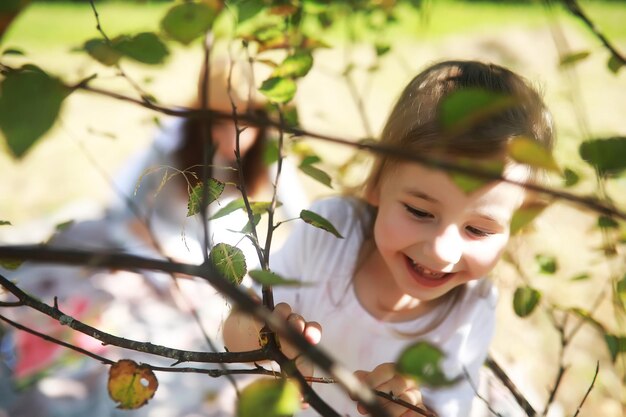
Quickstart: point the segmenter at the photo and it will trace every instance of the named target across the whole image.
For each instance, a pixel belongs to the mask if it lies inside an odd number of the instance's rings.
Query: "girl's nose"
[[[463,250],[463,239],[458,227],[455,225],[449,225],[438,230],[438,232],[427,245],[427,255],[433,258],[433,261],[440,263],[442,268],[444,268],[449,265],[453,265],[459,262],[462,256]]]

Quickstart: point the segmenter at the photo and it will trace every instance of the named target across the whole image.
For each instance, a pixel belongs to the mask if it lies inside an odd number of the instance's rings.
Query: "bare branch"
[[[527,416],[534,417],[538,415],[532,406],[513,382],[504,371],[491,356],[488,356],[486,360],[485,364],[504,385],[513,396],[518,404],[523,409]]]
[[[503,416],[492,408],[487,399],[486,399],[479,393],[478,388],[475,384],[471,377],[471,376],[465,367],[463,367],[463,370],[464,374],[476,396],[478,398],[485,404],[489,411],[489,412],[498,417],[503,417]]]
[[[597,27],[594,23],[581,8],[577,0],[562,0],[563,3],[568,10],[575,16],[581,19],[592,32],[609,51],[615,59],[619,61],[622,65],[626,65],[626,58],[606,37]]]
[[[389,413],[377,402],[374,392],[361,382],[349,371],[324,352],[307,341],[303,335],[272,314],[266,307],[258,303],[242,289],[233,285],[216,271],[210,263],[194,265],[172,262],[132,255],[107,252],[92,252],[50,248],[43,245],[29,246],[0,246],[0,258],[29,260],[57,264],[68,264],[131,270],[146,269],[185,274],[205,279],[215,288],[237,305],[241,310],[269,324],[282,337],[305,355],[320,369],[331,375],[348,394],[363,405],[374,417],[386,417]],[[192,361],[207,362],[206,358],[221,359],[223,363],[232,360],[239,354],[231,353],[211,353],[182,351],[159,346],[161,355],[184,361]],[[13,293],[17,293],[27,300],[47,311],[58,320],[63,316],[64,321],[71,318],[47,305],[31,299],[12,283],[0,276],[0,284]],[[235,362],[253,362],[265,359],[267,350],[243,352],[238,355],[247,356],[259,355],[264,357],[259,358],[255,357],[239,358]],[[84,330],[91,334],[99,331],[76,320],[66,321]],[[155,345],[147,343],[138,345],[142,348],[137,351],[154,350]],[[123,348],[130,344],[124,339],[118,338]]]
[[[191,367],[183,367],[179,368],[170,366],[168,367],[158,366],[142,363],[154,371],[173,373],[190,373],[205,374],[214,378],[243,374],[248,375],[261,375],[277,377],[282,375],[278,372],[258,366],[250,369],[207,369]],[[4,316],[0,315],[0,319],[17,329],[34,335],[42,339],[75,351],[79,353],[92,358],[104,364],[111,365],[117,362],[93,353],[74,345],[65,342],[27,327],[21,324],[11,320]],[[328,383],[327,379],[321,378],[308,378],[310,382]]]
[[[304,136],[354,148],[372,153],[393,157],[401,160],[419,163],[433,168],[466,174],[480,179],[500,181],[518,186],[528,190],[566,201],[592,210],[600,214],[622,220],[626,220],[626,213],[595,198],[576,195],[556,189],[509,179],[497,174],[474,167],[464,166],[454,162],[435,159],[431,157],[407,152],[403,149],[382,145],[371,139],[355,141],[307,131],[298,127],[284,126],[279,122],[250,113],[238,115],[240,120],[253,125],[268,127],[282,128],[285,133],[297,136]],[[208,109],[204,110],[181,107],[174,108],[159,105],[151,102],[147,103],[125,95],[89,86],[88,83],[80,83],[67,88],[87,91],[119,100],[136,104],[148,109],[172,116],[214,119],[232,119],[232,113]],[[3,69],[9,72],[18,70],[8,66],[0,64]]]
[[[573,417],[577,417],[586,400],[593,388],[599,372],[599,361],[596,362],[596,367],[592,381],[589,387],[579,405]]]
[[[374,391],[377,396],[384,398],[395,403],[403,406],[410,410],[414,411],[422,416],[429,417],[436,417],[436,414],[424,408],[416,406],[401,399],[392,394],[379,391]]]
[[[267,355],[262,351],[242,352],[233,353],[227,352],[222,353],[210,352],[198,352],[176,349],[145,342],[136,341],[115,336],[88,325],[63,313],[58,307],[46,304],[25,293],[9,280],[0,274],[0,285],[2,286],[19,299],[22,304],[38,311],[81,333],[91,336],[106,345],[112,345],[139,352],[146,353],[173,359],[179,362],[203,362],[222,363],[226,362],[233,363],[261,361],[267,359]]]
[[[101,363],[111,365],[115,363],[115,362],[109,359],[93,353],[74,345],[70,344],[34,330],[23,325],[13,321],[2,315],[0,315],[0,320],[4,321],[13,327],[22,331],[29,333],[49,342],[54,343],[82,354],[88,356],[101,362]]]

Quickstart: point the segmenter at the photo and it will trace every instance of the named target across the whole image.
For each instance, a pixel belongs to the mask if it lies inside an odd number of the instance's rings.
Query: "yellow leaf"
[[[158,386],[157,378],[149,367],[145,365],[139,365],[131,360],[121,360],[111,366],[109,373],[108,388],[109,394],[112,400],[119,403],[118,408],[123,409],[136,409],[141,407],[147,403],[153,396]]]
[[[553,157],[551,152],[536,141],[526,137],[518,137],[509,142],[508,147],[508,155],[514,160],[520,163],[526,164],[532,167],[545,169],[556,173],[561,174],[561,170]]]

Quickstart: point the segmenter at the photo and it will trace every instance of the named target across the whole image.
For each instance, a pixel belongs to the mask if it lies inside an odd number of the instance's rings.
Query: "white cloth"
[[[479,370],[486,357],[495,322],[496,290],[486,278],[468,283],[465,289],[454,301],[445,303],[417,320],[395,323],[383,322],[371,316],[361,305],[355,295],[351,282],[365,231],[370,227],[373,216],[364,203],[348,198],[331,198],[316,202],[311,209],[331,222],[345,238],[340,239],[325,231],[301,222],[296,226],[280,251],[274,254],[269,263],[273,271],[287,278],[294,278],[313,284],[299,287],[274,287],[275,302],[287,302],[308,321],[318,321],[322,326],[322,337],[320,345],[350,371],[363,370],[370,371],[380,363],[395,362],[404,348],[421,339],[439,347],[447,355],[441,366],[449,378],[464,376],[464,367],[477,387]],[[424,403],[442,417],[468,416],[475,392],[466,379],[452,387],[443,389],[421,388]],[[335,384],[315,384],[314,389],[342,415],[358,416],[354,402]],[[438,325],[417,337],[405,335],[419,333],[437,321]],[[303,415],[315,415],[314,409],[304,410]]]
[[[172,155],[182,146],[182,136],[184,129],[184,118],[175,118],[164,123],[152,146],[132,157],[114,180],[114,184],[119,194],[131,200],[150,221],[151,229],[166,254],[176,259],[199,264],[203,259],[203,226],[199,215],[187,218],[187,200],[179,196],[179,190],[162,185],[162,178],[177,172],[170,167],[176,164]],[[247,214],[242,210],[238,210],[228,215],[209,222],[210,244],[225,243],[242,249],[249,268],[259,264],[258,255],[252,243],[239,232],[248,222]],[[281,204],[278,214],[282,220],[298,217],[301,210],[308,206],[310,200],[299,181],[296,168],[288,159],[284,159],[282,166],[277,196]],[[209,216],[213,215],[221,208],[242,195],[232,186],[228,184],[224,192],[217,201],[209,206]],[[120,206],[115,206],[114,211],[131,216],[135,215],[127,210],[128,201],[119,198]],[[276,166],[271,166],[269,170],[270,182],[274,180]]]

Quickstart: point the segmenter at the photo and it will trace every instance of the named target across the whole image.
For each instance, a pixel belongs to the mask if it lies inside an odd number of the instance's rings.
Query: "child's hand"
[[[394,363],[385,363],[378,366],[370,372],[359,370],[354,373],[361,381],[375,390],[387,393],[392,393],[392,395],[404,401],[413,405],[422,405],[422,398],[419,389],[415,380],[403,376],[396,373]],[[386,399],[380,398],[381,403],[391,416],[396,417],[416,417],[421,415],[401,405]],[[362,414],[367,414],[366,409],[359,403],[357,407],[358,412]]]
[[[292,311],[291,306],[285,303],[280,303],[275,306],[273,313],[285,321],[304,336],[307,341],[314,345],[318,343],[321,338],[322,328],[320,324],[316,322],[308,322],[300,315]],[[296,365],[299,371],[305,376],[313,376],[313,366],[304,356],[299,356],[300,352],[294,347],[282,339],[280,340],[282,352],[290,359],[296,358]]]

